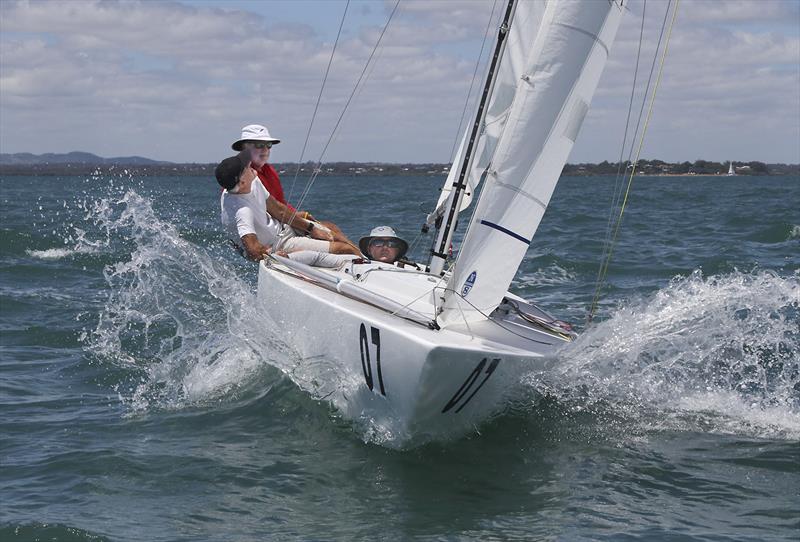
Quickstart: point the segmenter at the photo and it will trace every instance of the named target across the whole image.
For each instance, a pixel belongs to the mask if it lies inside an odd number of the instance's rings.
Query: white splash
[[[65,210],[70,206],[75,207],[79,213],[83,214],[83,223],[77,224],[63,220],[61,210],[45,212],[40,204],[38,208],[39,214],[34,216],[33,228],[52,228],[50,239],[61,244],[62,246],[45,249],[32,249],[26,250],[26,254],[34,258],[45,260],[60,260],[81,255],[101,253],[108,248],[112,240],[108,226],[110,215],[114,212],[113,200],[107,199],[96,200],[96,194],[88,195],[85,191],[81,193],[76,193],[73,202],[63,201],[62,206]],[[101,228],[103,236],[92,240],[84,228],[86,223],[90,223]],[[93,178],[92,182],[100,184],[99,178]],[[109,180],[109,186],[113,186],[113,180]]]
[[[76,249],[56,248],[41,250],[26,250],[26,254],[32,257],[45,260],[55,260],[62,259],[77,253]]]
[[[118,200],[102,200],[92,207],[91,216],[110,238],[123,238],[133,243],[129,259],[106,267],[104,273],[109,286],[109,295],[96,327],[84,337],[90,350],[99,358],[132,370],[136,377],[134,382],[121,385],[118,391],[123,402],[135,412],[208,403],[235,396],[237,390],[251,386],[261,378],[267,363],[285,370],[296,360],[269,332],[269,323],[255,311],[255,297],[250,286],[237,277],[237,271],[181,237],[176,227],[155,214],[150,201],[131,190]]]
[[[739,433],[759,437],[800,438],[800,276],[784,277],[763,271],[752,274],[736,272],[725,276],[705,278],[698,272],[687,278],[677,278],[649,299],[631,303],[617,310],[610,319],[591,328],[560,354],[564,361],[560,372],[555,375],[537,375],[530,383],[544,384],[549,392],[568,400],[578,396],[590,401],[609,402],[635,418],[639,412],[641,424],[653,426],[656,417],[673,429]]]

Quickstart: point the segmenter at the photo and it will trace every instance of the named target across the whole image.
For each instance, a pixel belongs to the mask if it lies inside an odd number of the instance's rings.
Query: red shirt
[[[278,174],[270,164],[266,163],[260,169],[256,169],[259,178],[266,189],[273,198],[287,206],[290,210],[295,211],[294,207],[286,202],[280,179]]]

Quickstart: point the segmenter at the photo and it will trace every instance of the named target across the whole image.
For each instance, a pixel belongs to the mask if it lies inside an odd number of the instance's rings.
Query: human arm
[[[245,234],[241,239],[247,258],[256,261],[260,261],[270,253],[271,248],[259,242],[257,236],[254,234]]]
[[[307,232],[311,238],[327,241],[333,241],[334,237],[330,231],[318,227],[314,227],[315,222],[302,217],[294,211],[290,210],[287,206],[281,203],[271,196],[267,199],[266,208],[268,213],[273,217],[283,223],[289,224],[293,228],[298,230]]]
[[[262,243],[259,239],[256,233],[255,218],[255,214],[253,209],[247,206],[242,206],[226,205],[227,202],[223,202],[223,213],[222,220],[232,234],[231,238],[239,238],[240,241],[237,246],[244,257],[253,261],[259,261],[272,252],[272,246]]]
[[[243,245],[246,257],[255,261],[260,261],[273,252],[272,247],[268,245],[264,245],[258,241],[256,234],[247,234],[241,237],[242,245]],[[275,254],[285,257],[289,254],[282,250],[279,250],[274,252]]]

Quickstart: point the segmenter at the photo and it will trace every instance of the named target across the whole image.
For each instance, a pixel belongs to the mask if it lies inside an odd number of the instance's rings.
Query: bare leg
[[[330,230],[333,236],[335,242],[343,243],[350,246],[351,250],[340,253],[353,254],[361,256],[361,252],[355,244],[345,236],[338,226],[332,222],[326,221],[320,221],[320,224],[324,226]],[[331,253],[337,253],[332,250],[331,248]]]
[[[335,254],[351,254],[361,256],[361,253],[356,246],[351,243],[347,242],[336,241],[332,241],[330,244],[330,253]]]
[[[343,233],[337,225],[332,222],[326,221],[322,221],[319,223],[326,227],[331,231],[334,236],[334,240],[337,241],[353,244]]]

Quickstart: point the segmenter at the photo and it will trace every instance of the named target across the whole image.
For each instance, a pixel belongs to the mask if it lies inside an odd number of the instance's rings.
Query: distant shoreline
[[[25,153],[11,154],[0,154],[0,175],[85,175],[119,173],[140,176],[204,176],[213,177],[216,163],[175,163],[159,162],[140,157],[103,158],[87,153],[33,155]],[[384,163],[330,162],[319,167],[319,176],[421,176],[444,177],[449,173],[450,164],[436,163],[408,164]],[[641,160],[637,163],[636,176],[686,176],[727,177],[730,162],[715,162],[700,160],[693,162],[670,163],[659,160]],[[737,175],[763,176],[800,175],[800,164],[768,164],[761,162],[734,162],[733,166]],[[598,163],[566,164],[562,171],[562,176],[606,176],[628,171],[627,163],[621,164],[605,161]],[[284,176],[293,176],[297,173],[305,177],[310,176],[316,165],[310,162],[300,164],[288,162],[272,164]]]
[[[110,165],[62,164],[0,165],[0,177],[7,176],[89,176],[113,174],[146,177],[162,176],[181,177],[207,177],[213,179],[215,164],[198,165],[194,164],[178,164],[171,166]],[[319,172],[319,177],[367,177],[428,176],[434,178],[446,178],[448,171],[443,167],[401,170],[393,168],[384,168],[375,171],[370,167],[355,171],[335,168],[324,168]],[[673,173],[637,171],[635,177],[707,177],[732,178],[726,173]],[[738,173],[734,177],[793,176],[800,176],[800,166],[779,171]],[[588,177],[615,176],[616,172],[575,171],[567,164],[560,175],[570,177]],[[283,178],[295,176],[296,168],[284,167],[280,164],[274,164]],[[311,168],[304,168],[299,177],[306,178],[310,176]]]

